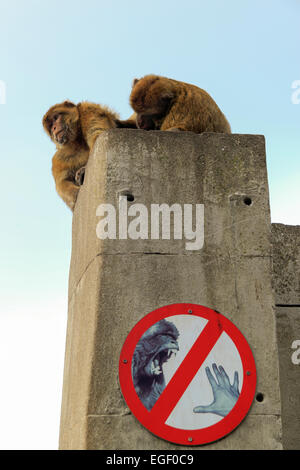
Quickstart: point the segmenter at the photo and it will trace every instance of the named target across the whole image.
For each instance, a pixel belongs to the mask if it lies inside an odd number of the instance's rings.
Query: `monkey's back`
[[[175,90],[176,97],[167,114],[161,126],[161,130],[166,130],[173,127],[178,127],[198,133],[207,132],[231,133],[231,127],[225,116],[209,93],[195,85],[170,79],[165,79],[170,81],[172,85],[172,89]]]
[[[156,75],[147,75],[139,79],[135,79],[130,97],[130,101],[131,105],[138,115],[145,116],[153,121],[156,129],[163,130],[174,130],[191,131],[196,133],[209,132],[231,133],[230,126],[226,118],[211,96],[204,90],[194,85],[168,78]]]

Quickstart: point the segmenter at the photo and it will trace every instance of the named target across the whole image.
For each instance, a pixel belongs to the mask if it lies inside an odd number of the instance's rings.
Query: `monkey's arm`
[[[160,130],[165,131],[176,132],[187,131],[191,131],[193,126],[193,117],[188,109],[183,109],[185,108],[179,104],[181,103],[174,103],[169,112],[165,118],[162,122],[160,126]]]
[[[117,127],[116,121],[118,120],[118,116],[106,107],[97,105],[87,102],[81,102],[78,106],[80,117],[81,128],[83,136],[90,150],[92,150],[95,142],[97,138],[103,131]]]
[[[132,119],[130,118],[126,120],[117,120],[116,123],[118,128],[130,128],[137,129],[136,119]]]
[[[52,171],[55,182],[57,192],[67,205],[73,212],[78,194],[80,188],[72,180],[72,173],[70,167],[66,163],[59,160],[54,156],[52,162]]]
[[[171,108],[168,114],[160,126],[160,130],[173,132],[190,131],[193,129],[194,119],[191,112],[190,114],[188,110],[185,110],[183,106],[179,106],[176,102]]]
[[[56,188],[57,192],[64,201],[73,212],[75,205],[78,195],[79,190],[79,186],[77,186],[72,182],[65,179],[66,180],[57,181],[56,184]]]
[[[126,120],[117,120],[117,127],[122,128],[132,128],[137,129],[137,115],[138,114],[134,113]]]

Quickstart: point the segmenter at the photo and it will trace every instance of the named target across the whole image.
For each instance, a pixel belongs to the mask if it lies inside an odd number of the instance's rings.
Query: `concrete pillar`
[[[300,450],[300,226],[291,226],[280,224],[272,224],[273,258],[273,286],[275,294],[277,326],[277,333],[279,352],[280,376],[280,383],[282,406],[283,449]]]
[[[255,357],[258,377],[257,392],[263,394],[263,402],[254,401],[249,413],[237,429],[220,441],[204,446],[210,449],[281,449],[281,417],[277,347],[271,274],[272,264],[270,218],[264,137],[253,135],[231,135],[207,133],[200,135],[189,133],[151,132],[135,130],[111,130],[101,135],[89,160],[84,184],[80,191],[73,218],[73,241],[69,283],[69,307],[60,438],[60,449],[179,449],[183,447],[162,440],[148,432],[129,411],[121,394],[118,379],[118,364],[120,352],[126,337],[135,324],[148,313],[163,305],[185,302],[203,305],[217,310],[232,320],[246,337]],[[100,240],[96,235],[96,228],[100,218],[95,214],[100,203],[109,203],[117,207],[120,193],[130,193],[135,200],[127,204],[142,203],[150,210],[150,204],[204,204],[204,247],[196,251],[186,251],[186,240],[146,240]]]

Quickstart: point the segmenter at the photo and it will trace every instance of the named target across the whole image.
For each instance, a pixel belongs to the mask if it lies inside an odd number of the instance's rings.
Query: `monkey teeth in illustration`
[[[132,376],[136,392],[146,408],[150,411],[165,387],[165,379],[163,370],[163,366],[179,349],[177,340],[179,333],[174,324],[164,319],[152,326],[144,333],[137,345],[133,356],[132,367]]]
[[[239,378],[242,374],[242,365],[233,343],[227,334],[223,334],[215,345],[214,350],[207,358],[169,417],[166,424],[188,429],[203,427],[216,423],[230,412],[235,405],[240,395],[239,389],[240,385]],[[137,344],[133,355],[132,366],[132,378],[135,389],[144,406],[150,411],[181,363],[205,325],[205,320],[181,315],[177,315],[157,322],[146,331]],[[229,351],[229,360],[224,358],[224,350]],[[229,377],[233,376],[232,383]]]
[[[159,352],[151,362],[151,374],[156,375],[164,374],[163,373],[162,366],[164,362],[166,362],[172,355],[172,354],[176,355],[176,349],[172,348],[174,349],[163,350]]]

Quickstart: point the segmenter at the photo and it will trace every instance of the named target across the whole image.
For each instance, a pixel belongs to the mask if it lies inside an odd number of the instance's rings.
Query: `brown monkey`
[[[135,115],[125,121],[119,120],[117,114],[113,112],[107,107],[92,103],[86,102],[82,102],[76,105],[66,100],[65,102],[52,106],[43,117],[43,124],[44,128],[51,139],[56,145],[57,150],[52,160],[52,171],[58,194],[73,211],[79,190],[79,185],[83,178],[84,168],[88,160],[89,154],[92,149],[97,138],[102,131],[113,128],[136,128]]]
[[[132,107],[137,114],[137,127],[145,130],[180,131],[191,131],[196,133],[209,132],[231,133],[231,128],[226,118],[210,95],[204,90],[193,85],[167,78],[154,75],[148,75],[142,78],[134,80],[132,90],[130,97],[130,103]]]

